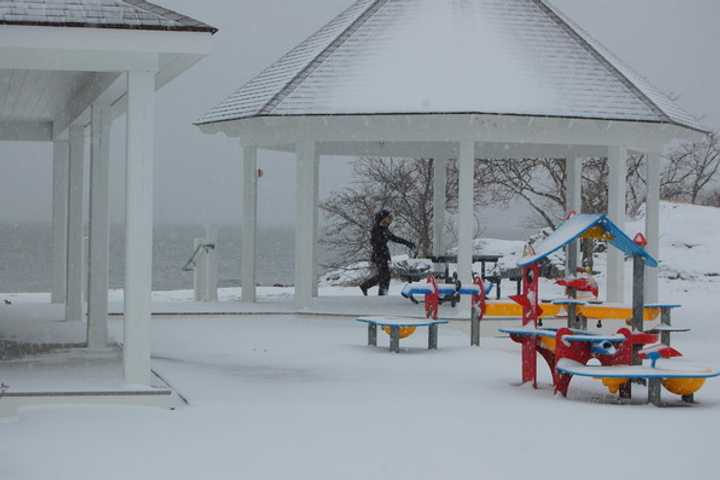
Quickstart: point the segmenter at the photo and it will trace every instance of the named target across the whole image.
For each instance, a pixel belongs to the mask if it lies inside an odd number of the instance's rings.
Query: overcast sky
[[[163,89],[158,98],[157,221],[161,223],[239,223],[240,182],[239,145],[221,135],[207,137],[192,126],[192,121],[313,32],[350,4],[353,0],[155,0],[160,4],[207,22],[221,29],[214,39],[213,54]],[[679,97],[678,102],[689,111],[703,116],[707,125],[720,129],[720,104],[718,93],[720,82],[720,64],[717,60],[720,43],[720,2],[716,0],[553,0],[553,3],[658,87]],[[0,144],[3,167],[0,177],[0,221],[47,221],[50,217],[51,167],[49,146],[41,144]],[[267,173],[260,185],[260,220],[262,224],[291,224],[294,217],[294,165],[290,158],[279,154],[261,153],[260,163]],[[350,179],[347,159],[323,159],[322,168],[321,194],[325,195]],[[124,126],[122,121],[116,121],[113,128],[113,179],[121,178]],[[113,181],[113,214],[116,219],[122,218],[121,182]]]

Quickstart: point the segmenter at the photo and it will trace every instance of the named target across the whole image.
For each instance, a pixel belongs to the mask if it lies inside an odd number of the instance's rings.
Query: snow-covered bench
[[[390,334],[390,349],[392,352],[399,353],[399,345],[400,339],[410,335],[419,327],[428,327],[428,350],[437,349],[438,339],[438,326],[442,324],[447,324],[449,321],[441,320],[417,319],[398,317],[361,317],[356,321],[368,324],[368,345],[373,346],[377,346],[377,330],[379,326],[384,329]]]

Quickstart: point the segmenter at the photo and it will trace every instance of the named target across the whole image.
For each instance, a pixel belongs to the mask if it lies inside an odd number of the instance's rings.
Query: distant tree
[[[530,207],[534,218],[531,222],[540,221],[538,226],[556,227],[567,211],[566,185],[567,181],[566,161],[562,158],[539,158],[509,159],[481,159],[481,173],[487,176],[485,183],[492,192],[494,200],[500,203],[506,203],[514,199],[521,199]],[[582,192],[582,210],[587,213],[606,212],[608,204],[608,182],[609,170],[606,158],[588,158],[583,161]],[[645,160],[644,156],[634,155],[628,160],[627,179],[627,204],[629,213],[636,212],[645,199],[646,185],[643,175]]]
[[[661,191],[662,198],[669,200],[683,201],[695,204],[701,203],[703,196],[716,180],[720,169],[720,149],[718,133],[712,133],[699,142],[684,144],[667,156],[667,164],[662,174]]]
[[[392,228],[398,234],[414,241],[418,246],[418,254],[426,258],[432,254],[433,224],[433,159],[406,159],[369,157],[356,160],[353,165],[353,182],[347,187],[335,191],[319,205],[327,218],[320,243],[338,259],[339,266],[368,259],[370,255],[369,235],[375,213],[383,207],[392,211],[396,221]],[[452,160],[448,165],[448,180],[445,194],[448,209],[450,213],[457,208],[457,165]],[[483,190],[481,175],[475,174],[475,204],[479,205]]]

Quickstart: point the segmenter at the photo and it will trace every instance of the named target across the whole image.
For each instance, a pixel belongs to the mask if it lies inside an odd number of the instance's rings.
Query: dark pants
[[[374,275],[363,283],[360,287],[366,290],[378,285],[379,285],[379,295],[382,296],[387,295],[389,288],[391,276],[389,262],[385,261],[373,262],[374,271]]]

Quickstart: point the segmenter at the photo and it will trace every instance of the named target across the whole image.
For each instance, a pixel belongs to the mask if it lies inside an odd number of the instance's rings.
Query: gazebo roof
[[[201,22],[173,11],[143,0],[0,0],[0,25],[49,26],[154,30],[189,31],[216,33],[217,29]]]
[[[543,0],[358,0],[346,10],[196,122],[201,125],[258,117],[285,116],[425,114],[490,114],[663,123],[704,131],[697,120],[624,64],[556,9]]]

